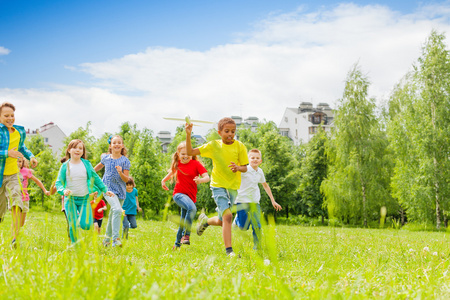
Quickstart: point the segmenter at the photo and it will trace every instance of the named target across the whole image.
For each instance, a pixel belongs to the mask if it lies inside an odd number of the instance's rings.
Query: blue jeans
[[[231,211],[233,207],[235,199],[236,199],[237,195],[237,190],[228,189],[224,188],[210,187],[212,192],[212,196],[217,206],[216,210],[218,211],[218,216],[221,221],[222,219],[223,214],[228,208]]]
[[[237,203],[237,213],[234,222],[241,230],[248,230],[251,224],[252,226],[254,246],[254,249],[260,249],[261,227],[261,221],[260,223],[261,215],[260,203]]]
[[[136,215],[125,215],[123,221],[123,229],[127,229],[131,227],[132,229],[137,228]]]
[[[83,197],[71,196],[65,197],[65,209],[69,226],[69,234],[72,244],[76,242],[78,238],[77,231],[78,226],[85,230],[89,230],[93,223],[92,209],[89,200],[89,195]]]
[[[181,208],[181,212],[180,223],[175,243],[176,247],[181,245],[181,239],[183,235],[190,235],[193,220],[196,214],[197,210],[194,202],[186,194],[178,193],[173,196],[173,198],[176,204]]]
[[[113,241],[119,238],[120,232],[121,223],[122,209],[122,205],[124,201],[123,199],[119,199],[116,194],[114,197],[110,197],[105,194],[104,195],[105,200],[110,204],[111,208],[108,219],[105,236],[105,240],[110,241],[111,237]]]

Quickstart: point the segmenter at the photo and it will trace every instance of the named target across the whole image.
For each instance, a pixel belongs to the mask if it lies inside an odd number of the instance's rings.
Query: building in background
[[[27,136],[31,136],[39,134],[44,138],[44,143],[52,150],[55,155],[59,155],[62,153],[64,145],[64,139],[67,137],[61,129],[56,125],[52,122],[49,123],[42,126],[38,129],[33,131],[29,129],[27,131]]]
[[[317,131],[320,124],[321,124],[325,131],[330,131],[333,126],[334,118],[334,112],[327,103],[320,103],[314,108],[312,103],[308,102],[301,102],[298,108],[287,108],[278,127],[281,135],[289,137],[293,141],[295,145],[306,143],[312,138]]]

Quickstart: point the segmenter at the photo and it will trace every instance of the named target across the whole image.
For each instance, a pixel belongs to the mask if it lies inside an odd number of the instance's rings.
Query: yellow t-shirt
[[[232,161],[239,166],[248,165],[249,161],[248,160],[247,150],[244,144],[239,141],[235,140],[233,144],[229,145],[223,143],[222,140],[215,140],[203,145],[198,148],[201,156],[211,158],[213,162],[213,169],[211,175],[211,186],[221,188],[237,190],[240,188],[241,180],[241,172],[233,173],[229,167],[228,167]]]
[[[4,175],[12,175],[18,173],[19,171],[17,164],[17,159],[15,158],[7,157],[5,163]],[[13,148],[18,148],[20,139],[20,133],[15,129],[13,133],[10,133],[10,140],[8,150],[10,150]]]

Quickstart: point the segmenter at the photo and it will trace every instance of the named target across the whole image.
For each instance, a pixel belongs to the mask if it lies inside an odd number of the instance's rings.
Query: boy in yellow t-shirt
[[[10,205],[13,219],[12,230],[12,244],[14,247],[20,227],[22,215],[23,205],[19,175],[19,169],[17,165],[17,158],[24,157],[29,160],[33,168],[37,166],[37,161],[33,155],[26,147],[24,143],[26,135],[25,128],[14,124],[15,120],[15,108],[13,104],[6,102],[0,105],[0,222],[2,221],[7,209],[8,199]]]
[[[199,216],[199,222],[196,233],[200,236],[209,225],[218,226],[222,226],[222,233],[227,255],[231,257],[235,255],[232,248],[231,235],[232,216],[231,209],[237,196],[237,192],[241,183],[241,173],[247,172],[248,159],[247,150],[244,144],[234,139],[236,131],[236,124],[234,120],[230,118],[222,118],[218,124],[218,132],[222,140],[211,141],[193,150],[191,142],[192,124],[185,124],[186,136],[186,151],[189,156],[199,155],[206,157],[211,158],[213,162],[213,168],[211,176],[211,188],[214,200],[217,206],[218,216],[209,218],[203,213]]]

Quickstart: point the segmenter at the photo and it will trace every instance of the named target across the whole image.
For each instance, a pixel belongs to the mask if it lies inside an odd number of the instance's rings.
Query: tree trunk
[[[289,206],[286,206],[286,211],[285,209],[286,215],[287,220],[289,217]]]
[[[439,185],[436,181],[435,186],[436,204],[436,228],[439,229],[440,229],[441,224],[440,213],[440,203],[439,194],[438,187],[439,189]]]
[[[366,196],[365,186],[366,185],[362,184],[362,188],[363,204],[363,215],[364,223],[364,227],[367,227],[367,213]]]

